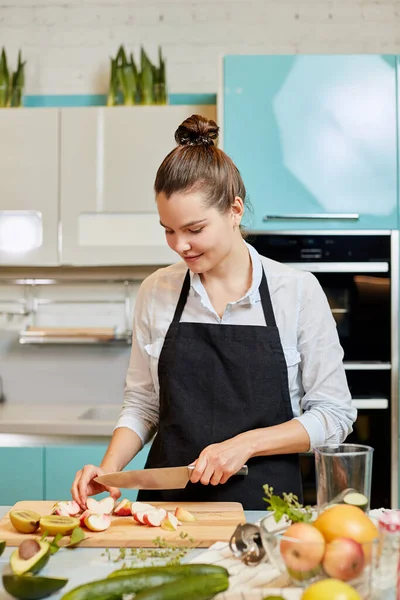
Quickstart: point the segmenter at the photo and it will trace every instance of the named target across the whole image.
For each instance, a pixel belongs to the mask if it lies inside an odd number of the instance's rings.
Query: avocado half
[[[31,558],[27,559],[21,558],[19,548],[18,548],[11,554],[10,563],[11,568],[14,574],[18,575],[22,575],[26,573],[32,573],[30,574],[38,573],[46,565],[49,560],[51,552],[49,542],[36,540],[40,548]]]
[[[2,555],[4,551],[6,546],[6,542],[2,540],[0,540],[0,556]]]
[[[15,598],[22,600],[39,600],[47,597],[64,587],[69,580],[65,578],[56,578],[37,576],[32,576],[32,574],[20,575],[13,573],[8,564],[3,571],[2,578],[4,589]]]

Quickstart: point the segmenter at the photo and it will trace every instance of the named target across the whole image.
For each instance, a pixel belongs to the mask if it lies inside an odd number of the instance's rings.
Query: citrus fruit
[[[306,589],[301,597],[301,600],[362,600],[358,592],[348,584],[339,580],[333,579],[325,579],[312,584]]]

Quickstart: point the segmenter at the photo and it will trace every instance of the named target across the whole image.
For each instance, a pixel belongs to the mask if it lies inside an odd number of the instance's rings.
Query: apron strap
[[[190,288],[190,273],[188,269],[183,283],[183,284],[172,322],[175,323],[179,323],[185,306]]]
[[[277,327],[273,309],[267,281],[264,269],[262,271],[262,277],[259,289],[262,306],[267,327],[268,326]],[[190,271],[187,270],[182,287],[172,322],[175,323],[179,323],[186,303],[190,288]]]
[[[271,298],[267,281],[264,268],[263,267],[262,273],[262,277],[259,289],[262,306],[267,327],[268,326],[276,327],[276,322],[272,305]]]

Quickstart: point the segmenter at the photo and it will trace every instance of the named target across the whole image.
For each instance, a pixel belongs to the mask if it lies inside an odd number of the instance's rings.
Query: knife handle
[[[248,474],[248,466],[246,465],[244,465],[239,471],[232,475],[235,476],[247,476]],[[194,465],[189,465],[187,469],[194,470],[195,466]]]

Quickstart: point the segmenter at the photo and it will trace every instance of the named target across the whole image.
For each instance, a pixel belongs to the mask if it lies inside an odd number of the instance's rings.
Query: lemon
[[[326,579],[317,582],[309,586],[304,592],[300,600],[361,600],[361,597],[357,591],[348,584],[336,579]]]

